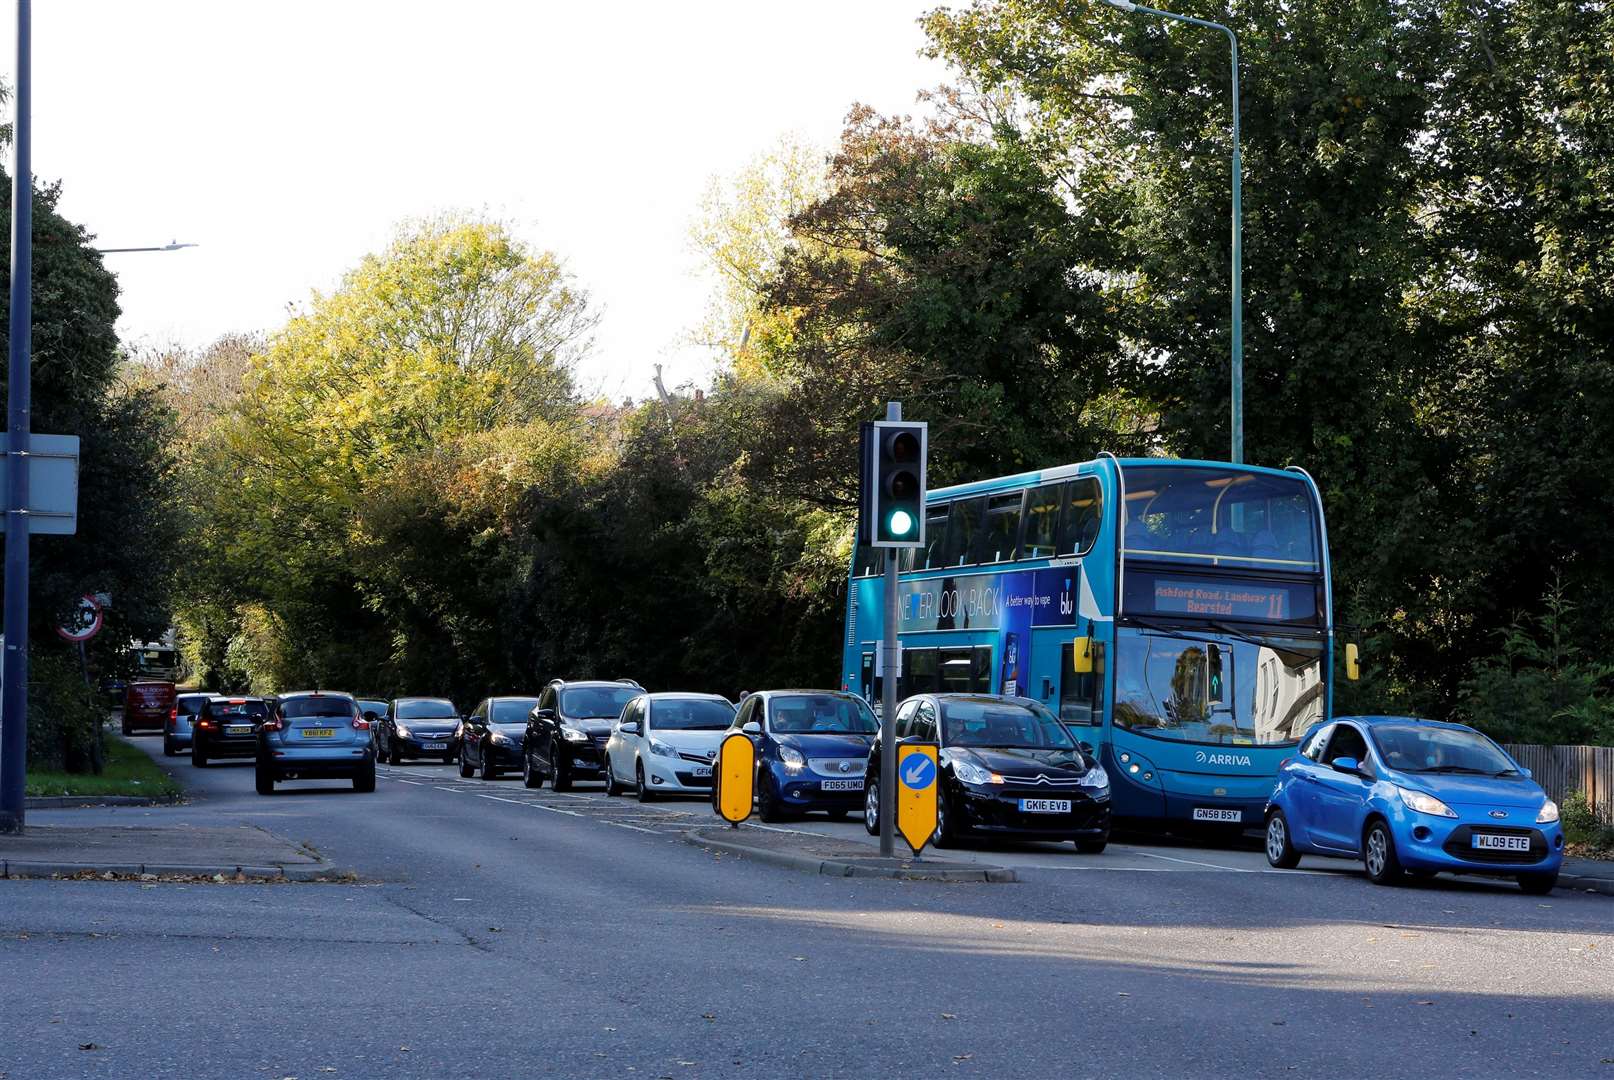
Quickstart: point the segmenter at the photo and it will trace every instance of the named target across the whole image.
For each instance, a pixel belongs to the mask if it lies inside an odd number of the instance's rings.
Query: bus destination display
[[[1315,620],[1317,611],[1316,588],[1308,583],[1267,582],[1136,571],[1128,574],[1125,583],[1125,607],[1128,612],[1211,618],[1249,619],[1274,622],[1307,622]]]

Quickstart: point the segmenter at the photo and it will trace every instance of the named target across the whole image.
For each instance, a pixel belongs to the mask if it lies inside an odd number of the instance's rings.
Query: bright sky
[[[224,332],[272,329],[314,289],[329,290],[364,253],[383,247],[399,221],[454,208],[511,220],[528,242],[561,253],[604,312],[596,357],[582,373],[586,385],[619,398],[648,396],[653,363],[664,362],[670,384],[708,375],[705,357],[679,342],[702,314],[707,291],[686,234],[709,178],[733,172],[789,131],[828,147],[854,100],[893,112],[914,112],[916,92],[946,80],[943,66],[916,56],[924,41],[915,21],[936,0],[814,0],[810,3],[685,0],[681,3],[594,3],[553,0],[52,0],[34,3],[34,169],[39,182],[62,181],[62,210],[110,247],[196,241],[196,250],[107,256],[122,285],[124,339],[134,348],[175,343],[199,348]],[[13,77],[13,4],[5,4],[5,79]]]

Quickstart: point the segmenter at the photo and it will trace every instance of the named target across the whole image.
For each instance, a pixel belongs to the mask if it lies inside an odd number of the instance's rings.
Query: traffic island
[[[343,872],[315,853],[252,826],[230,827],[169,826],[146,827],[74,826],[30,826],[21,835],[0,835],[0,878],[63,878],[80,880],[297,881],[353,881],[353,874]]]
[[[1010,883],[1018,880],[1013,869],[953,861],[927,855],[922,859],[881,857],[864,844],[813,833],[742,826],[738,829],[707,826],[686,831],[685,842],[716,852],[732,854],[803,871],[839,877],[869,877],[921,881]]]

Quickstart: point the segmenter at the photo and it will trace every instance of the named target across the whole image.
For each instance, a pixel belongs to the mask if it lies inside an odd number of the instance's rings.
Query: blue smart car
[[[1556,804],[1498,744],[1468,726],[1402,717],[1343,717],[1313,726],[1301,741],[1299,754],[1283,762],[1266,811],[1266,854],[1273,867],[1294,868],[1305,853],[1362,860],[1371,881],[1393,885],[1406,874],[1425,878],[1441,871],[1514,877],[1525,892],[1545,895],[1557,883],[1565,841]]]

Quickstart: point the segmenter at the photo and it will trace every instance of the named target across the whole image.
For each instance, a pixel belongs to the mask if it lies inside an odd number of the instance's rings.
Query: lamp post
[[[97,254],[142,252],[163,252],[172,251],[200,246],[195,243],[183,243],[172,240],[168,245],[156,246],[108,248],[93,249]]]
[[[1129,13],[1144,13],[1226,33],[1231,47],[1232,111],[1231,264],[1231,459],[1235,464],[1243,461],[1243,361],[1242,314],[1241,176],[1239,86],[1238,43],[1234,31],[1223,24],[1153,8],[1127,0],[1104,0],[1111,6]]]

